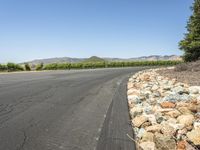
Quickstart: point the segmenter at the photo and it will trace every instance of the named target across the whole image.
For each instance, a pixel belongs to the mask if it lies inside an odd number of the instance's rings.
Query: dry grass
[[[176,78],[179,82],[183,82],[188,84],[192,86],[196,85],[199,86],[200,86],[200,61],[195,61],[197,62],[187,63],[181,64],[176,66],[175,69],[170,69],[159,71],[158,72],[160,75],[165,76],[171,78]]]

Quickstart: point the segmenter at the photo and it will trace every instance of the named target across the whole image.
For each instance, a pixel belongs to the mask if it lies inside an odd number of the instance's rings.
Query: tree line
[[[128,67],[147,66],[169,66],[176,65],[182,63],[182,61],[134,61],[130,62],[96,62],[78,63],[56,63],[48,64],[44,65],[43,63],[38,64],[33,68],[32,69],[28,63],[26,63],[22,65],[13,63],[1,64],[0,65],[0,71],[10,72],[15,71],[29,71],[34,70],[38,71],[43,70],[61,70],[80,69],[88,69],[103,68],[107,68],[124,67]]]

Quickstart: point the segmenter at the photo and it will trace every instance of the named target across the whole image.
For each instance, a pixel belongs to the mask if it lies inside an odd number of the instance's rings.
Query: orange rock
[[[186,150],[186,143],[187,145],[186,141],[179,141],[177,144],[177,150]]]
[[[160,104],[162,108],[175,108],[176,106],[174,103],[170,102],[163,102]]]

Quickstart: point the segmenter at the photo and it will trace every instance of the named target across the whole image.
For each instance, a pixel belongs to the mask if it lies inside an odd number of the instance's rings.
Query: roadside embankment
[[[189,86],[188,84],[177,81],[178,80],[162,76],[157,72],[164,71],[164,69],[151,69],[143,71],[137,73],[130,78],[127,86],[128,92],[127,90],[129,108],[130,112],[131,120],[135,134],[135,138],[137,145],[138,149],[149,150],[189,150],[187,149],[194,150],[200,148],[200,86]]]

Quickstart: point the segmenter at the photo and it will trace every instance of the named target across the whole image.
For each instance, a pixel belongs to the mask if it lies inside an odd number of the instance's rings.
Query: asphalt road
[[[96,150],[129,150],[134,149],[134,143],[125,135],[128,134],[133,136],[129,120],[128,110],[126,98],[126,82],[129,76],[142,68],[127,68],[125,69],[101,69],[93,70],[71,71],[60,71],[29,73],[0,74],[0,150]]]

